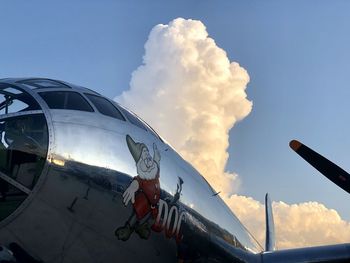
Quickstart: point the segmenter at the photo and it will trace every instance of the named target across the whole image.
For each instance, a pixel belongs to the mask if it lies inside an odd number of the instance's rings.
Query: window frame
[[[121,109],[120,110],[124,115],[126,119],[127,119],[129,123],[145,131],[150,133],[164,143],[163,139],[159,136],[157,132],[141,118],[138,115],[131,111],[121,106],[115,102],[113,103],[117,105],[115,106]],[[129,115],[137,120],[137,121],[141,123],[144,128],[142,128],[138,125],[137,125],[130,121],[130,118],[128,118]]]
[[[46,89],[67,89],[67,88],[72,90],[72,87],[60,81],[51,79],[33,78],[31,79],[26,79],[17,81],[15,82],[30,88],[31,90]],[[43,82],[56,83],[57,85],[57,87],[49,87],[51,86],[46,87],[42,86],[39,84],[35,83],[36,82],[34,81]],[[31,82],[35,82],[33,83]]]
[[[105,116],[115,119],[123,121],[124,121],[128,120],[126,118],[120,109],[117,107],[115,105],[112,101],[105,97],[94,94],[84,92],[83,94],[86,99],[88,99],[91,105],[95,108],[97,112]],[[101,112],[97,106],[95,104],[93,100],[91,100],[89,96],[94,97],[96,97],[106,101],[117,111],[122,118],[123,119],[115,117],[114,117]]]
[[[0,83],[0,95],[6,96],[6,95],[11,97],[15,100],[10,100],[12,101],[17,100],[20,102],[28,105],[29,106],[21,110],[12,112],[6,112],[2,114],[0,114],[1,117],[7,116],[9,114],[18,114],[28,112],[43,110],[42,109],[40,104],[32,95],[22,88],[15,85],[4,83]],[[5,90],[8,89],[13,89],[20,92],[21,93],[12,93],[8,91]],[[28,102],[25,100],[21,100],[20,97],[22,96],[27,96]],[[2,101],[0,106],[1,108],[0,110],[4,110],[3,109],[2,105],[5,101],[6,100]],[[28,108],[30,109],[26,110],[24,110]]]

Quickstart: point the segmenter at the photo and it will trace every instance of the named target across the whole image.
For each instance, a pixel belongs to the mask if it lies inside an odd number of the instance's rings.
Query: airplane
[[[350,258],[350,244],[346,244],[282,250],[276,250],[274,224],[270,196],[265,196],[266,230],[266,240],[264,249],[254,238],[199,172],[187,162],[161,137],[151,127],[132,112],[113,101],[92,90],[62,81],[42,78],[7,78],[0,81],[0,262],[34,263],[39,262],[175,262],[179,263],[196,262],[348,262]]]

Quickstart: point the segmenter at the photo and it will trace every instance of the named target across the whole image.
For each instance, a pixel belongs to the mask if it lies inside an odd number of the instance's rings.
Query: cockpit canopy
[[[33,190],[43,171],[47,156],[49,141],[48,125],[45,114],[45,110],[64,110],[85,112],[91,114],[100,114],[102,118],[112,118],[111,121],[120,121],[129,123],[153,135],[161,140],[154,130],[138,117],[115,102],[106,98],[91,90],[64,82],[50,79],[33,78],[29,79],[0,79],[0,221],[11,215]]]
[[[36,102],[34,98],[25,92],[20,90],[13,86],[9,85],[0,84],[0,115],[1,115],[18,112],[28,111],[35,110],[39,110],[40,108],[39,104]]]
[[[28,93],[22,89],[10,84],[0,83],[0,180],[0,220],[10,216],[27,197],[31,192],[36,184],[42,172],[46,159],[48,144],[48,136],[47,125],[45,117],[38,102]]]

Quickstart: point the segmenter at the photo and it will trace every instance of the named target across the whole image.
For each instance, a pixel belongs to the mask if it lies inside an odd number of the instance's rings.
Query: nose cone
[[[42,110],[39,104],[30,92],[14,85],[0,82],[0,221],[15,213],[17,209],[33,190],[37,183],[43,171],[46,160],[48,148],[48,129],[46,119]]]

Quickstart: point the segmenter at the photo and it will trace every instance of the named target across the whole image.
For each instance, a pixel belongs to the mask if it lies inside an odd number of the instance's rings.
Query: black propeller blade
[[[348,173],[338,166],[321,155],[311,149],[305,145],[296,140],[292,140],[289,145],[290,147],[306,161],[310,164],[316,169],[330,180],[349,193],[350,193],[350,177],[349,173]]]

